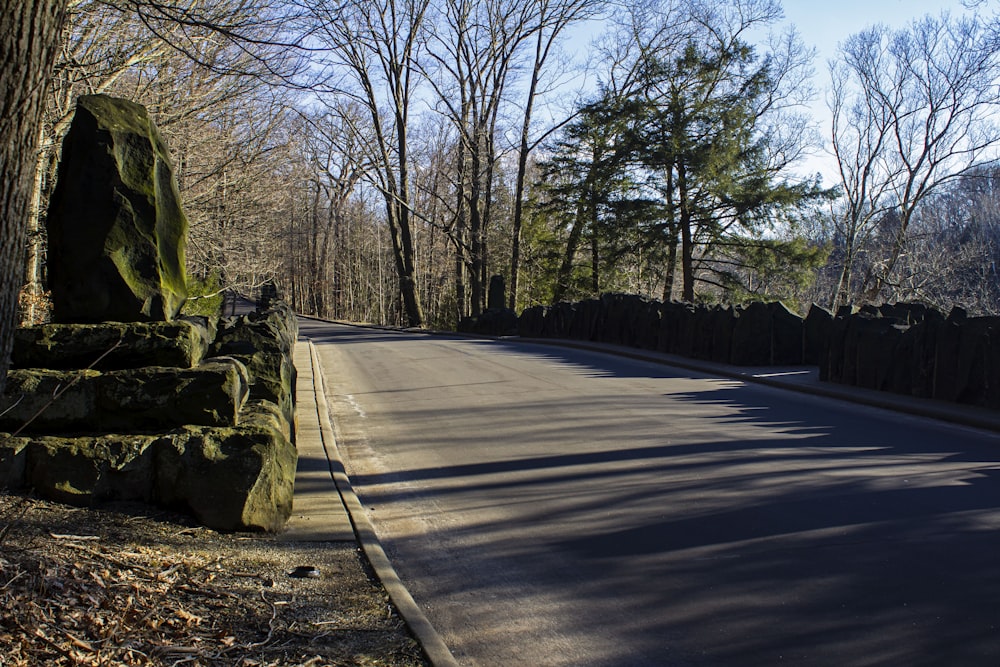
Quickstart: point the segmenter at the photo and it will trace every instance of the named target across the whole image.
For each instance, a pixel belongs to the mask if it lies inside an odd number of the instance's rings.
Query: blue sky
[[[883,23],[895,28],[903,27],[912,20],[928,14],[937,15],[946,9],[956,15],[965,11],[960,0],[784,0],[783,5],[787,22],[794,24],[807,45],[815,46],[818,52],[815,64],[816,76],[815,85],[818,91],[818,97],[812,108],[814,115],[820,123],[820,130],[825,137],[829,130],[829,117],[825,100],[828,79],[827,61],[835,55],[838,42],[872,24]],[[822,172],[828,185],[832,185],[833,165],[831,158],[822,153],[809,160],[802,169],[807,173]]]
[[[848,0],[785,0],[782,4],[785,9],[785,19],[795,25],[807,43],[816,46],[823,61],[832,56],[840,40],[874,23],[884,23],[892,27],[901,27],[916,18],[928,14],[938,14],[945,9],[959,14],[966,11],[959,0]]]
[[[875,23],[882,23],[894,28],[901,28],[914,19],[930,14],[937,15],[946,10],[958,15],[966,11],[960,0],[784,0],[785,25],[794,24],[807,45],[817,47],[817,56],[814,62],[815,75],[814,86],[818,93],[810,110],[823,137],[829,133],[829,114],[826,103],[826,94],[829,79],[827,61],[835,56],[837,44],[853,34]],[[573,32],[570,48],[579,57],[586,57],[586,44],[604,28],[600,20],[578,26]],[[832,160],[827,154],[821,153],[808,160],[799,170],[804,176],[820,172],[828,185],[835,185],[833,178],[835,172]],[[1000,0],[989,0],[981,11],[987,12],[1000,11]],[[593,82],[584,80],[582,86],[585,91]],[[582,84],[580,79],[576,79],[568,87]]]
[[[936,15],[945,9],[955,13],[962,13],[964,9],[960,0],[785,0],[783,4],[786,20],[797,27],[807,44],[814,45],[819,50],[818,69],[825,68],[826,60],[834,55],[837,43],[852,34],[874,23],[884,23],[892,27],[901,27],[913,19],[930,13]]]

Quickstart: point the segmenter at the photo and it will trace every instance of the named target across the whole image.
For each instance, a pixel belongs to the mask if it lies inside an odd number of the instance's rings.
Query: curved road
[[[398,572],[461,664],[482,666],[805,665],[1000,665],[1000,437],[973,430],[604,354],[528,344],[380,331],[303,321],[301,331],[318,345],[340,446],[351,480]]]

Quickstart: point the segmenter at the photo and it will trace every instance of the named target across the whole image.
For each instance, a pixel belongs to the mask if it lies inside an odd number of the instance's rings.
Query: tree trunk
[[[666,169],[666,184],[667,200],[666,204],[667,214],[667,233],[669,237],[667,244],[667,264],[666,264],[662,302],[667,303],[672,301],[675,283],[678,245],[678,240],[675,205],[674,200],[674,189],[673,164],[669,164]]]
[[[43,296],[45,292],[44,278],[45,252],[48,245],[43,231],[46,212],[44,208],[53,187],[58,163],[58,147],[54,145],[45,145],[45,130],[41,127],[38,136],[38,146],[27,227],[26,263],[24,293],[27,298],[20,314],[20,326],[27,326],[42,323],[46,315],[43,305]]]
[[[866,281],[866,288],[863,295],[866,302],[871,303],[877,303],[881,300],[880,295],[884,287],[889,284],[896,266],[905,249],[908,226],[912,213],[912,208],[904,208],[901,213],[899,223],[899,228],[894,235],[892,249],[889,259],[870,281]]]
[[[469,210],[470,256],[471,264],[469,272],[470,283],[471,309],[472,316],[481,315],[484,298],[484,292],[482,280],[483,256],[483,236],[482,203],[481,160],[479,138],[476,136],[476,144],[471,147],[470,185],[468,206]]]
[[[599,299],[601,286],[600,277],[600,260],[598,218],[598,205],[596,199],[596,195],[591,191],[588,214],[591,248],[591,290],[594,297]]]
[[[398,272],[399,292],[404,313],[408,326],[419,327],[423,325],[423,314],[416,281],[415,254],[411,228],[408,141],[407,134],[408,104],[400,103],[396,111],[396,148],[398,152],[398,191],[386,194],[394,250]],[[397,91],[395,98],[402,101],[405,97],[402,91]]]
[[[526,99],[523,121],[521,131],[515,189],[513,196],[514,203],[508,308],[512,310],[516,310],[520,262],[520,248],[524,201],[523,203],[528,158],[530,149],[529,140],[534,101],[536,96],[546,49],[544,47],[544,30],[539,29],[536,43],[535,58]]]
[[[0,71],[0,240],[0,378],[0,392],[5,381],[18,313],[18,294],[24,278],[24,254],[36,156],[35,151],[49,77],[65,11],[67,0],[19,0],[3,2],[0,8],[0,61],[4,64]]]
[[[692,215],[687,184],[686,171],[683,165],[678,165],[678,185],[680,205],[681,258],[682,268],[682,300],[688,302],[694,302],[693,242],[691,233]]]
[[[585,200],[581,199],[577,206],[577,210],[572,223],[561,263],[557,273],[552,301],[553,304],[560,302],[568,289],[571,277],[574,257],[585,225],[586,207]]]
[[[841,306],[850,302],[851,298],[851,285],[855,251],[855,246],[853,234],[848,236],[845,251],[845,256],[838,281],[835,287],[831,301],[831,309],[834,313]]]
[[[600,297],[600,267],[599,244],[599,239],[595,228],[591,228],[591,292],[595,298]]]
[[[665,272],[664,288],[662,298],[663,303],[667,303],[673,300],[677,259],[678,242],[675,230],[671,230],[672,238],[668,241],[667,250],[667,260]]]
[[[602,154],[596,150],[591,157],[591,161],[583,187],[584,193],[578,203],[564,254],[557,274],[553,300],[553,304],[561,301],[570,284],[574,258],[585,228],[590,221],[597,219],[597,196],[595,189],[598,166],[602,158]]]

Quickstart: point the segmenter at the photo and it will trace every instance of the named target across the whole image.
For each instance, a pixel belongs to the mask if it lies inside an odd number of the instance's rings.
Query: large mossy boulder
[[[298,332],[297,320],[293,311],[284,303],[276,302],[267,313],[254,313],[220,320],[217,335],[208,352],[213,356],[227,356],[238,360],[246,366],[251,381],[250,398],[270,401],[278,406],[289,423],[294,422],[294,392],[296,373],[292,358],[292,352]]]
[[[91,367],[97,370],[107,370],[155,366],[191,368],[199,364],[205,355],[214,332],[210,324],[192,320],[176,320],[172,322],[133,323],[111,322],[96,324],[50,324],[21,328],[15,331],[12,364],[14,368],[80,369]]]
[[[57,322],[150,321],[169,321],[177,315],[187,295],[184,263],[187,228],[166,146],[143,106],[104,95],[80,96],[73,122],[64,142],[57,182],[47,215],[49,283],[53,304],[53,320]]]
[[[287,427],[274,405],[258,402],[247,405],[241,424],[230,427],[185,426],[159,434],[104,434],[69,437],[43,436],[0,437],[0,486],[15,489],[29,488],[43,497],[84,506],[111,501],[136,501],[191,512],[202,525],[218,530],[280,530],[291,513],[297,453],[288,436]]]
[[[246,368],[238,360],[222,358],[209,360],[194,369],[154,367],[108,371],[78,370],[18,369],[10,372],[4,393],[0,398],[0,430],[12,431],[27,424],[26,432],[41,433],[102,432],[141,433],[188,424],[230,426],[238,423],[240,411],[247,399],[249,383]]]

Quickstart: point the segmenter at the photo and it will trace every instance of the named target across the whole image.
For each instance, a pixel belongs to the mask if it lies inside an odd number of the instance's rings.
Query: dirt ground
[[[355,543],[287,543],[263,534],[225,534],[199,527],[185,517],[140,507],[124,506],[98,510],[78,508],[23,496],[0,494],[0,667],[47,665],[190,665],[262,666],[295,665],[421,666],[428,665]]]

